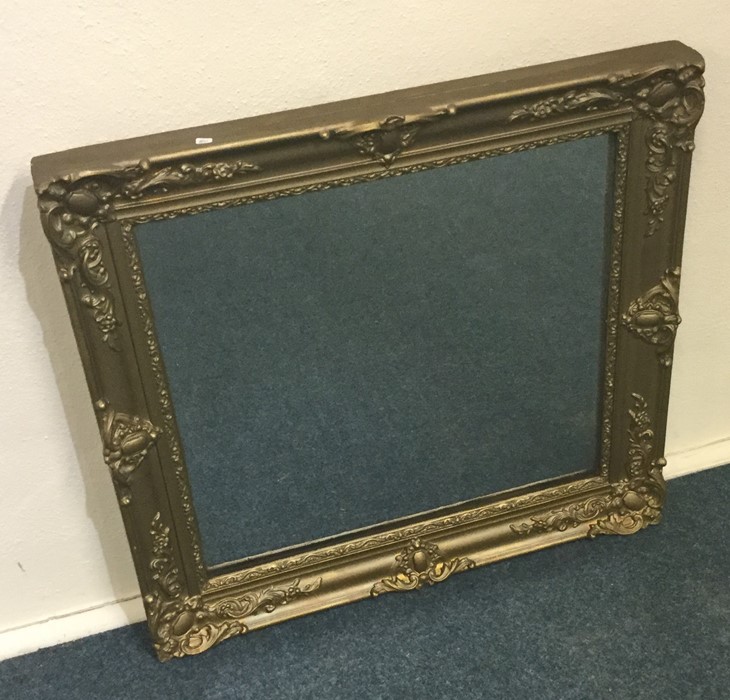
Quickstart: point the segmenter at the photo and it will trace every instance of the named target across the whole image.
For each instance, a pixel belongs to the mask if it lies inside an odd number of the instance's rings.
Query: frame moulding
[[[666,42],[589,57],[210,126],[77,149],[34,159],[32,165],[42,223],[56,262],[98,418],[105,458],[117,491],[156,650],[161,660],[198,653],[229,637],[313,611],[388,592],[414,590],[490,562],[567,541],[604,534],[631,534],[659,521],[666,492],[662,469],[673,342],[680,322],[678,301],[681,248],[694,132],[704,106],[702,56],[679,42]],[[606,302],[600,455],[592,471],[490,496],[268,556],[235,562],[225,569],[206,569],[182,448],[135,239],[136,224],[374,180],[501,155],[606,133],[614,134],[614,195]],[[197,147],[194,140],[204,132],[212,143]]]

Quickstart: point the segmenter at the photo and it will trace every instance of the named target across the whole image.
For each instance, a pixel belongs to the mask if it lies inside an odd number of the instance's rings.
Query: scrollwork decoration
[[[415,538],[396,557],[396,563],[397,573],[383,579],[374,585],[371,590],[371,596],[376,597],[382,594],[391,592],[417,590],[426,585],[433,585],[446,579],[455,573],[461,572],[476,566],[475,562],[465,557],[460,557],[444,560],[439,549],[435,544],[426,542],[419,538]]]
[[[554,511],[545,518],[532,518],[530,522],[511,526],[512,531],[522,535],[551,532],[562,532],[577,527],[581,524],[591,521],[605,513],[608,500],[604,497],[593,497],[584,502],[572,504],[562,509]]]
[[[118,349],[116,331],[120,323],[115,314],[114,304],[109,291],[109,275],[103,259],[100,241],[95,234],[96,228],[102,223],[111,220],[110,203],[114,191],[108,180],[87,178],[74,184],[61,180],[53,182],[40,194],[38,200],[45,231],[58,259],[59,276],[64,283],[76,282],[80,303],[88,309],[104,341],[113,349]]]
[[[622,322],[631,333],[647,343],[656,347],[658,359],[661,365],[668,367],[672,364],[672,350],[678,326],[682,322],[678,310],[678,300],[680,276],[680,267],[666,270],[659,283],[630,303],[627,312],[622,315]]]
[[[131,501],[130,483],[133,476],[157,439],[161,431],[145,419],[116,411],[104,400],[99,400],[95,407],[100,416],[100,427],[102,435],[104,459],[110,470],[118,491],[121,505],[128,505]]]
[[[704,109],[703,65],[688,65],[677,69],[665,69],[645,74],[629,76],[614,76],[605,84],[582,90],[571,90],[561,95],[547,98],[514,110],[509,117],[510,121],[525,119],[538,120],[575,111],[586,112],[630,106],[638,113],[653,122],[646,135],[647,153],[646,163],[647,175],[647,210],[648,224],[645,235],[650,236],[655,234],[664,221],[665,210],[670,198],[671,188],[677,177],[680,151],[689,152],[694,149],[694,131]]]
[[[278,574],[305,564],[326,561],[331,558],[426,534],[458,523],[474,521],[538,500],[592,488],[591,483],[570,484],[543,492],[475,509],[440,520],[409,527],[386,535],[363,539],[262,565],[228,575],[206,579],[192,507],[191,496],[171,408],[170,394],[152,321],[149,299],[133,234],[133,225],[155,220],[166,220],[227,208],[328,190],[332,188],[377,181],[407,173],[418,173],[437,168],[476,161],[563,143],[578,138],[617,132],[618,143],[616,181],[616,192],[623,192],[626,170],[627,129],[610,126],[577,131],[489,149],[466,155],[452,156],[424,163],[409,164],[396,169],[384,169],[355,176],[262,193],[193,206],[187,206],[125,220],[121,226],[123,243],[137,298],[137,310],[142,324],[155,381],[166,435],[175,467],[175,475],[200,581],[205,590],[216,590]],[[616,242],[612,256],[612,289],[610,299],[618,299],[618,283],[620,279],[620,234],[622,230],[623,200],[617,195],[614,238]],[[614,338],[619,315],[617,303],[615,311],[610,307],[609,348],[615,348]],[[611,375],[606,378],[604,401],[609,402],[613,392]],[[610,410],[604,407],[604,434],[610,435]]]
[[[590,527],[589,536],[594,537],[599,534],[613,534],[628,535],[653,524],[657,524],[661,519],[661,510],[665,500],[666,486],[662,471],[667,462],[661,457],[652,460],[655,435],[644,398],[638,394],[633,394],[634,406],[629,412],[630,419],[628,460],[627,469],[630,478],[621,481],[614,485],[604,517],[600,518]]]
[[[435,110],[431,113],[410,117],[394,115],[382,120],[374,127],[343,128],[326,130],[321,133],[321,137],[325,140],[336,138],[349,143],[362,155],[369,157],[387,168],[391,166],[399,155],[413,144],[417,134],[423,125],[445,116],[453,116],[456,112],[456,107],[450,105],[442,109]]]
[[[640,394],[632,394],[634,405],[630,410],[629,445],[627,469],[628,477],[612,485],[612,491],[604,496],[593,497],[582,503],[573,504],[551,513],[546,517],[532,517],[530,522],[511,526],[512,531],[521,535],[568,530],[589,522],[588,536],[592,538],[600,534],[613,534],[628,535],[660,521],[666,488],[662,470],[666,463],[663,458],[653,459],[654,434],[645,399]]]
[[[646,164],[648,172],[647,185],[649,227],[646,235],[651,236],[656,232],[664,220],[664,211],[670,196],[670,190],[678,175],[678,151],[691,152],[694,148],[694,130],[704,110],[704,80],[702,76],[703,66],[687,66],[677,71],[664,71],[635,81],[634,105],[637,111],[653,120],[655,126],[647,132],[648,155]]]
[[[396,530],[390,533],[356,541],[299,556],[281,560],[277,563],[210,579],[206,587],[210,590],[216,590],[252,581],[265,576],[283,573],[290,569],[322,562],[338,557],[369,550],[411,537],[412,538],[462,524],[505,514],[512,510],[538,504],[544,501],[563,496],[571,496],[595,488],[604,482],[600,477],[563,485],[540,492],[485,506],[463,513]]]
[[[510,114],[509,121],[524,119],[541,120],[557,114],[563,114],[575,111],[583,111],[587,112],[620,107],[625,101],[625,97],[622,92],[605,87],[598,86],[589,89],[581,90],[571,90],[561,95],[552,96],[515,110]]]
[[[247,632],[246,618],[261,613],[269,613],[299,598],[315,593],[321,585],[321,577],[306,585],[301,585],[298,579],[280,588],[275,586],[206,604],[201,595],[185,597],[178,567],[175,562],[169,527],[162,524],[161,516],[158,512],[151,522],[152,556],[150,570],[154,590],[144,598],[157,656],[163,661],[176,657],[199,654],[224,640]]]
[[[144,160],[132,167],[77,179],[69,178],[55,180],[38,193],[38,203],[46,234],[56,254],[61,281],[76,284],[80,303],[87,308],[105,343],[114,350],[118,350],[117,330],[120,325],[110,290],[109,274],[103,258],[102,246],[96,230],[101,226],[115,220],[115,203],[133,201],[147,195],[163,194],[171,190],[234,178],[259,169],[254,165],[242,161],[198,164],[183,163],[154,169],[149,161]]]

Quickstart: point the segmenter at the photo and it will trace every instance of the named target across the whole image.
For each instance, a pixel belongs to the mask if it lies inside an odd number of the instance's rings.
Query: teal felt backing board
[[[560,475],[598,469],[600,388],[613,153],[613,137],[605,135],[375,181],[138,225],[136,236],[184,449],[206,562],[214,564],[335,534]]]

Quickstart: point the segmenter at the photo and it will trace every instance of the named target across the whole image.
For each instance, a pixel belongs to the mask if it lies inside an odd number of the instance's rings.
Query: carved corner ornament
[[[446,579],[452,575],[475,567],[475,562],[470,559],[463,557],[444,560],[437,545],[415,538],[396,556],[396,563],[397,573],[381,580],[373,586],[370,593],[373,597],[390,592],[407,591],[420,589],[425,585],[433,585]]]
[[[114,482],[117,488],[121,505],[128,505],[131,501],[131,479],[161,433],[162,432],[146,419],[115,411],[105,400],[100,400],[94,405],[100,416],[100,426],[102,437],[104,459],[110,470]]]
[[[689,152],[694,149],[694,130],[704,110],[704,65],[688,65],[677,69],[666,69],[644,74],[612,77],[604,84],[581,90],[571,90],[559,96],[550,97],[516,109],[511,113],[509,120],[541,120],[552,116],[581,111],[588,112],[629,106],[653,122],[646,135],[647,155],[646,161],[647,201],[646,214],[649,220],[645,236],[653,236],[663,223],[666,206],[670,199],[672,187],[678,176],[679,151]]]
[[[156,513],[151,523],[152,557],[150,568],[153,590],[144,599],[153,636],[155,649],[160,660],[166,661],[172,658],[202,653],[221,641],[247,632],[246,618],[261,613],[270,613],[296,599],[310,595],[317,591],[321,584],[321,577],[306,585],[301,585],[297,579],[284,586],[272,587],[230,598],[226,598],[210,603],[205,603],[201,596],[184,596],[179,569],[175,564],[170,528],[162,523],[160,513]]]
[[[105,343],[114,350],[118,350],[117,329],[120,325],[110,291],[109,274],[103,259],[102,247],[96,232],[98,227],[115,220],[114,203],[137,200],[146,195],[162,194],[172,190],[238,177],[260,168],[244,161],[195,164],[185,163],[154,169],[149,161],[143,160],[134,166],[115,171],[74,179],[69,177],[53,181],[44,189],[38,191],[38,202],[44,229],[58,260],[57,264],[61,280],[76,287],[81,304],[87,308]]]
[[[654,433],[644,397],[633,393],[634,407],[630,410],[629,445],[627,471],[628,477],[613,485],[609,495],[598,496],[553,512],[546,517],[532,517],[530,522],[511,526],[512,531],[520,535],[525,535],[557,531],[562,532],[590,522],[588,536],[592,538],[602,534],[629,535],[660,521],[662,508],[665,498],[666,487],[662,472],[666,462],[663,458],[653,458],[654,442]]]
[[[659,283],[631,303],[626,313],[622,314],[622,322],[632,334],[649,344],[655,346],[658,359],[661,365],[668,367],[672,365],[672,350],[678,327],[681,322],[681,318],[678,312],[678,300],[680,277],[680,267],[666,270]]]
[[[446,116],[453,116],[456,112],[456,107],[451,104],[446,107],[426,114],[408,117],[393,115],[377,123],[374,127],[369,125],[363,127],[334,129],[322,131],[320,135],[322,139],[327,140],[334,138],[347,142],[360,154],[366,156],[388,168],[392,165],[401,153],[413,144],[419,131],[423,125]]]

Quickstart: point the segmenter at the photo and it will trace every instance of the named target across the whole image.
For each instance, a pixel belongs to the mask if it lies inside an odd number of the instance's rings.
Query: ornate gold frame
[[[105,459],[115,484],[143,595],[155,648],[160,659],[200,653],[223,639],[309,612],[389,592],[418,589],[475,566],[571,540],[603,534],[630,534],[659,521],[665,494],[662,467],[673,342],[680,319],[677,310],[682,241],[694,129],[703,111],[703,59],[680,42],[667,42],[573,60],[238,121],[78,149],[33,159],[32,168],[43,226],[52,247],[98,418]],[[225,570],[206,570],[181,446],[134,237],[134,224],[408,173],[608,132],[616,134],[615,191],[605,341],[601,457],[594,474],[562,478],[475,500],[315,544],[236,563]]]

